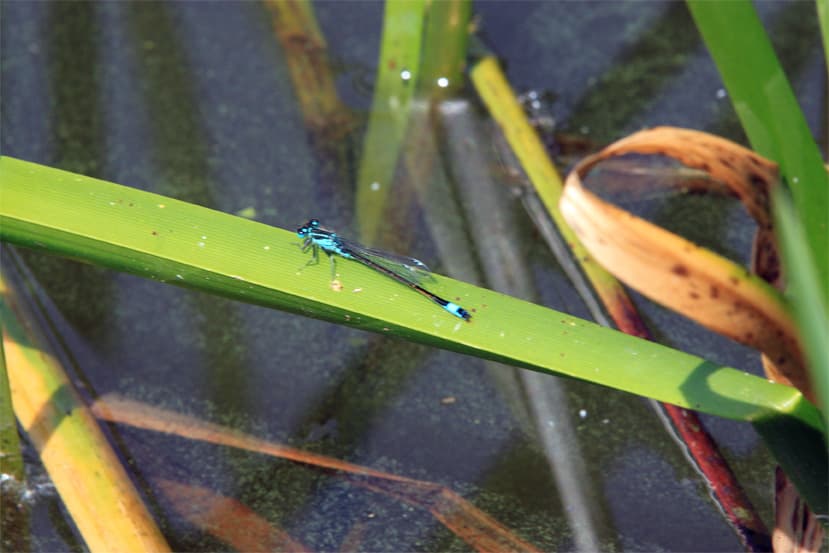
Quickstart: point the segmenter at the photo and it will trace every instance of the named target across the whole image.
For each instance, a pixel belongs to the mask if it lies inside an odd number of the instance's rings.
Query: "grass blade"
[[[340,270],[345,286],[332,288],[327,265],[304,267],[308,257],[298,249],[296,234],[166,197],[3,156],[0,160],[0,182],[4,195],[0,207],[0,239],[154,279],[385,334],[541,372],[569,376],[722,417],[746,421],[772,429],[771,438],[781,437],[774,429],[785,428],[782,437],[799,434],[803,445],[794,457],[777,461],[795,463],[804,469],[786,468],[817,513],[826,508],[826,453],[821,415],[797,390],[660,345],[620,333],[559,312],[437,275],[431,291],[458,303],[473,312],[472,322],[463,322],[395,282],[359,264],[342,260]]]
[[[803,346],[808,357],[811,380],[827,424],[829,428],[829,345],[826,338],[829,334],[829,322],[827,318],[827,305],[820,301],[818,276],[806,245],[804,233],[795,216],[791,203],[784,192],[778,190],[773,198],[773,205],[780,236],[784,265],[790,286],[788,292],[793,308],[793,313],[802,337]]]
[[[375,241],[388,196],[391,192],[393,179],[409,123],[410,108],[420,73],[422,33],[425,24],[426,6],[424,0],[400,1],[393,0],[385,3],[383,36],[370,117],[363,145],[357,181],[356,214],[359,225],[359,239],[366,242]]]
[[[30,438],[73,520],[91,551],[111,551],[116,544],[119,551],[169,551],[169,547],[91,413],[78,395],[34,320],[31,310],[17,286],[13,264],[6,262],[0,277],[0,287],[4,292],[0,302],[0,324],[16,417]]]
[[[779,163],[782,176],[790,187],[797,212],[805,231],[805,238],[815,265],[824,301],[829,300],[829,229],[827,223],[829,208],[829,181],[821,156],[789,84],[753,6],[748,0],[735,0],[728,2],[712,2],[700,0],[689,0],[688,5],[707,46],[717,65],[736,111],[753,147],[758,153]]]
[[[698,357],[616,332],[562,313],[437,275],[432,290],[474,311],[471,323],[464,323],[396,283],[356,263],[341,261],[345,289],[331,289],[327,265],[302,268],[309,258],[296,245],[298,241],[294,233],[147,192],[3,156],[0,165],[4,195],[0,208],[0,239],[78,259],[149,278],[361,328],[536,370],[566,375],[732,419],[751,421],[788,413],[815,430],[823,430],[817,410],[795,390],[736,370],[717,366]]]

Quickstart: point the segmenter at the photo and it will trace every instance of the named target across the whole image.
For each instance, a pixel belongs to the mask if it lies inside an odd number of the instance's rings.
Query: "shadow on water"
[[[132,2],[124,5],[129,23],[133,48],[140,53],[138,57],[139,78],[152,125],[152,159],[158,173],[158,181],[153,188],[155,192],[212,208],[218,208],[213,188],[217,184],[212,180],[208,165],[209,147],[205,142],[207,134],[198,112],[199,98],[194,88],[194,76],[174,20],[177,5],[155,2]],[[244,409],[248,399],[244,396],[247,362],[243,346],[246,342],[238,312],[239,304],[197,293],[186,293],[184,303],[174,315],[194,323],[193,330],[202,335],[196,339],[203,344],[205,355],[200,358],[206,367],[198,385],[212,390],[211,399],[218,405],[231,411]]]
[[[676,76],[685,69],[688,61],[702,44],[685,3],[671,2],[664,6],[662,14],[650,25],[631,44],[616,55],[611,69],[601,76],[595,84],[585,92],[567,117],[566,126],[574,132],[583,127],[589,129],[591,139],[599,143],[612,141],[618,138],[619,130],[629,125],[630,121],[643,112],[671,81]]]
[[[53,135],[53,149],[49,162],[64,169],[88,175],[99,176],[103,163],[105,143],[101,118],[100,71],[96,62],[98,46],[94,4],[86,2],[73,3],[57,2],[46,5],[46,26],[52,30],[48,36],[47,61],[47,77],[52,98],[51,113],[43,114],[52,119]],[[78,307],[67,312],[67,316],[73,324],[89,330],[90,335],[107,343],[114,339],[111,332],[112,308],[115,294],[108,271],[92,266],[22,249],[18,252],[31,268],[41,284],[58,303],[72,304]],[[95,301],[83,301],[91,297]]]

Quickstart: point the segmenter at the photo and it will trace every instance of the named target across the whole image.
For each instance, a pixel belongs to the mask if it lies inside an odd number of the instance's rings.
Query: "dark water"
[[[74,365],[72,377],[88,397],[114,393],[221,424],[261,437],[403,476],[438,483],[459,494],[541,550],[572,550],[576,543],[569,496],[560,494],[539,437],[546,422],[570,427],[576,441],[562,446],[577,462],[602,550],[734,551],[740,546],[701,481],[644,400],[579,382],[560,382],[562,420],[538,421],[525,401],[517,370],[289,314],[230,301],[33,252],[20,252],[40,286],[43,304]],[[370,2],[315,3],[314,8],[330,50],[339,96],[356,122],[345,137],[327,144],[305,127],[268,11],[259,3],[37,3],[5,1],[1,6],[2,153],[170,196],[291,230],[313,215],[344,231],[354,231],[354,186],[382,28],[382,4]],[[713,66],[682,3],[479,2],[474,5],[480,35],[502,59],[514,88],[553,92],[550,111],[561,130],[602,144],[649,125],[666,124],[698,128],[741,140],[742,134]],[[345,541],[364,551],[466,551],[470,547],[423,509],[351,484],[327,472],[282,460],[115,425],[106,426],[170,544],[177,550],[221,550],[229,547],[185,521],[159,487],[160,478],[201,486],[238,500],[312,550],[337,550]],[[817,137],[823,65],[810,3],[758,5]],[[586,317],[588,312],[523,214],[520,202],[508,193],[499,198],[520,262],[521,294],[553,308]],[[753,229],[735,204],[694,198],[640,206],[653,219],[695,238],[737,259],[746,258]],[[772,459],[749,425],[709,418],[705,420],[767,524],[770,516]],[[757,355],[640,300],[648,322],[667,343],[718,362],[758,373]],[[384,240],[442,270],[451,267],[429,217],[403,177]],[[82,541],[47,481],[30,497],[33,550],[83,550]],[[468,219],[476,206],[460,193],[455,216]],[[35,455],[29,452],[31,482],[45,481]],[[441,167],[438,176],[453,186],[458,168]],[[494,283],[476,272],[464,279]]]

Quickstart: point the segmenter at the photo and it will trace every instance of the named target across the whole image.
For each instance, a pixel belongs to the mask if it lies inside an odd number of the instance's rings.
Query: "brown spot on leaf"
[[[765,189],[767,186],[767,182],[765,178],[757,173],[751,172],[748,176],[749,180],[753,186],[759,189]]]
[[[671,271],[675,274],[683,277],[688,276],[689,272],[687,267],[685,265],[679,264],[675,264],[671,269]]]

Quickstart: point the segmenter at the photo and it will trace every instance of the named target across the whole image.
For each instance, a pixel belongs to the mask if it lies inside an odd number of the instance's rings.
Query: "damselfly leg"
[[[303,253],[305,253],[310,249],[312,253],[311,258],[300,270],[311,265],[315,265],[319,264],[319,254],[320,248],[325,253],[330,262],[331,274],[331,279],[333,282],[336,278],[336,262],[333,254],[322,248],[315,243],[312,238],[308,237],[303,243],[299,245]]]

